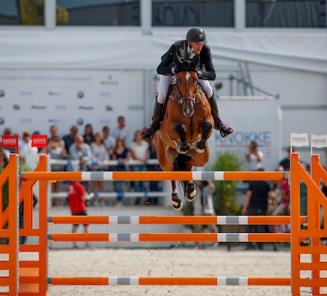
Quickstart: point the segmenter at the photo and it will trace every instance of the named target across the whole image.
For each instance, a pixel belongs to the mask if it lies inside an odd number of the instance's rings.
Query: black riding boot
[[[159,128],[160,127],[160,123],[162,119],[164,104],[159,104],[156,98],[152,119],[152,123],[149,129],[145,130],[142,135],[143,135],[144,140],[151,141],[155,133]]]
[[[222,137],[225,137],[231,134],[234,130],[230,126],[225,124],[220,120],[219,115],[217,104],[213,94],[213,96],[207,100],[209,101],[211,107],[212,113],[213,118],[215,123],[215,129],[219,130]]]

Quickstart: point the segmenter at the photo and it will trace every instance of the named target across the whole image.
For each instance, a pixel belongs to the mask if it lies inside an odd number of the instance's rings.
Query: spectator
[[[126,171],[126,167],[125,164],[129,161],[131,157],[129,149],[125,146],[125,142],[124,139],[117,138],[115,146],[113,152],[113,159],[118,161],[117,170],[120,171]],[[116,187],[116,192],[118,192],[118,196],[117,199],[120,203],[121,202],[123,197],[122,193],[124,192],[123,184],[125,183],[118,181],[114,183]]]
[[[145,171],[146,169],[146,164],[149,158],[149,146],[148,142],[144,141],[142,135],[142,131],[138,129],[135,133],[133,142],[130,149],[132,158],[134,160],[141,162],[141,164],[133,166],[133,170],[138,171]],[[133,184],[133,188],[135,192],[147,192],[148,190],[148,182],[140,181],[134,181]],[[136,198],[135,204],[139,204],[141,200],[140,198]]]
[[[12,135],[12,132],[10,128],[8,127],[6,127],[3,132],[3,135]]]
[[[81,183],[76,181],[71,183],[68,188],[68,202],[72,216],[87,216],[87,209],[86,205],[87,197],[86,191]],[[76,233],[78,229],[79,224],[74,224],[72,227],[72,233]],[[89,224],[84,224],[84,233],[88,233]],[[78,246],[75,241],[73,244],[74,248],[78,248]],[[86,243],[85,246],[88,247],[88,243]]]
[[[58,132],[58,127],[55,125],[51,125],[49,129],[49,142],[54,138],[55,138],[59,137],[60,139]]]
[[[94,134],[94,141],[91,145],[92,161],[92,170],[100,170],[100,171],[104,169],[103,162],[107,161],[109,158],[107,150],[103,143],[103,139],[102,135],[98,132]],[[97,201],[99,193],[104,191],[104,182],[100,181],[94,181],[93,184],[94,200]],[[99,203],[102,203],[102,200],[99,200]]]
[[[55,136],[53,132],[53,136],[50,138],[48,146],[48,153],[51,160],[60,160],[67,159],[68,156],[66,151],[65,148],[63,140],[60,139],[59,136]],[[62,171],[67,169],[67,167],[65,164],[51,163],[51,171]],[[52,183],[52,191],[54,192],[58,192],[59,190],[59,182],[54,182],[56,183]]]
[[[58,137],[60,136],[54,136],[50,138],[48,146],[48,152],[51,159],[58,160],[65,159],[68,157],[67,152],[65,149],[64,142]],[[58,171],[58,169],[56,169],[56,166],[52,166],[52,170]],[[60,170],[62,170],[62,166],[60,166]]]
[[[38,161],[38,149],[34,147],[31,146],[31,137],[29,132],[25,131],[22,136],[22,140],[20,144],[20,156],[25,164],[27,168],[27,170],[31,171],[35,169],[37,165]]]
[[[250,143],[249,147],[249,151],[246,155],[246,161],[248,162],[249,168],[251,171],[255,171],[263,167],[262,165],[263,157],[263,152],[259,150],[258,149],[258,144],[256,141],[252,140]]]
[[[269,198],[273,200],[276,198],[274,193],[271,188],[270,184],[266,181],[249,181],[249,187],[247,191],[245,196],[244,203],[242,211],[242,215],[264,216],[267,215],[268,206]],[[249,232],[266,232],[266,226],[262,225],[258,226],[249,226]],[[252,249],[257,246],[259,249],[263,249],[263,243],[258,243],[257,245],[253,244],[248,245],[247,249]],[[263,168],[260,168],[259,171],[263,171]]]
[[[78,127],[76,125],[72,125],[70,129],[70,133],[64,136],[63,139],[65,146],[66,151],[69,152],[70,152],[70,146],[74,144],[75,143],[75,139],[78,134]]]
[[[279,165],[278,170],[285,171],[289,171],[290,169],[290,161],[291,147],[288,147],[287,150],[287,156],[280,161]],[[293,152],[295,152],[294,150]]]
[[[77,160],[79,165],[79,169],[82,170],[86,171],[91,162],[92,156],[91,151],[89,145],[85,144],[83,140],[83,137],[79,136],[76,136],[74,144],[70,146],[69,154],[70,156],[70,160]],[[78,170],[78,167],[74,167],[73,171],[74,170]]]
[[[115,129],[113,131],[113,135],[116,139],[121,138],[119,139],[124,139],[125,143],[128,143],[129,137],[128,139],[129,133],[129,132],[126,126],[125,119],[125,117],[123,116],[118,116],[117,121],[117,125]]]
[[[111,156],[113,149],[115,145],[116,140],[115,139],[110,133],[110,128],[108,126],[104,126],[102,130],[103,136],[103,138],[104,144],[109,154],[109,155],[111,159]]]
[[[89,144],[87,145],[91,145],[94,141],[94,137],[93,128],[91,124],[86,124],[84,130],[84,136],[83,134],[84,143]]]
[[[149,146],[148,142],[144,141],[142,136],[142,132],[141,130],[137,130],[134,135],[134,139],[132,144],[130,148],[132,157],[133,159],[141,162],[142,163],[146,164],[149,158]]]

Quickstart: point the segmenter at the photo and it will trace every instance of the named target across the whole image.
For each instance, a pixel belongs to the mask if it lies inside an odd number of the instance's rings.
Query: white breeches
[[[158,95],[157,99],[158,103],[162,104],[165,102],[170,84],[172,83],[174,78],[173,76],[159,75],[160,79],[159,84]],[[213,92],[211,85],[210,85],[208,80],[204,80],[198,79],[198,82],[201,86],[209,99],[211,96],[212,98]]]

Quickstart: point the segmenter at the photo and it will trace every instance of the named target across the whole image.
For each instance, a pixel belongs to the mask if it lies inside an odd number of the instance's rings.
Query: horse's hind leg
[[[202,121],[200,125],[201,135],[201,139],[196,144],[196,151],[199,153],[203,153],[205,149],[207,139],[209,138],[212,129],[212,125],[211,123],[206,121]]]
[[[177,210],[181,210],[182,208],[182,202],[180,198],[179,199],[176,187],[176,181],[171,181],[172,189],[172,193],[171,195],[172,199],[172,203],[173,207]]]
[[[189,150],[190,147],[189,146],[186,141],[186,131],[185,126],[181,123],[177,123],[175,126],[175,130],[180,138],[181,142],[180,143],[176,148],[177,152],[181,154],[186,154]]]

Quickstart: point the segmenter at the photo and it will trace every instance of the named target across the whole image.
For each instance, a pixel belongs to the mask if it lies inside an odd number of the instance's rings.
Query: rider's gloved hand
[[[175,65],[174,63],[170,65],[170,70],[172,75],[175,75],[177,70],[177,68],[176,63]]]
[[[199,79],[201,79],[203,77],[203,73],[200,69],[196,69],[196,72]]]

